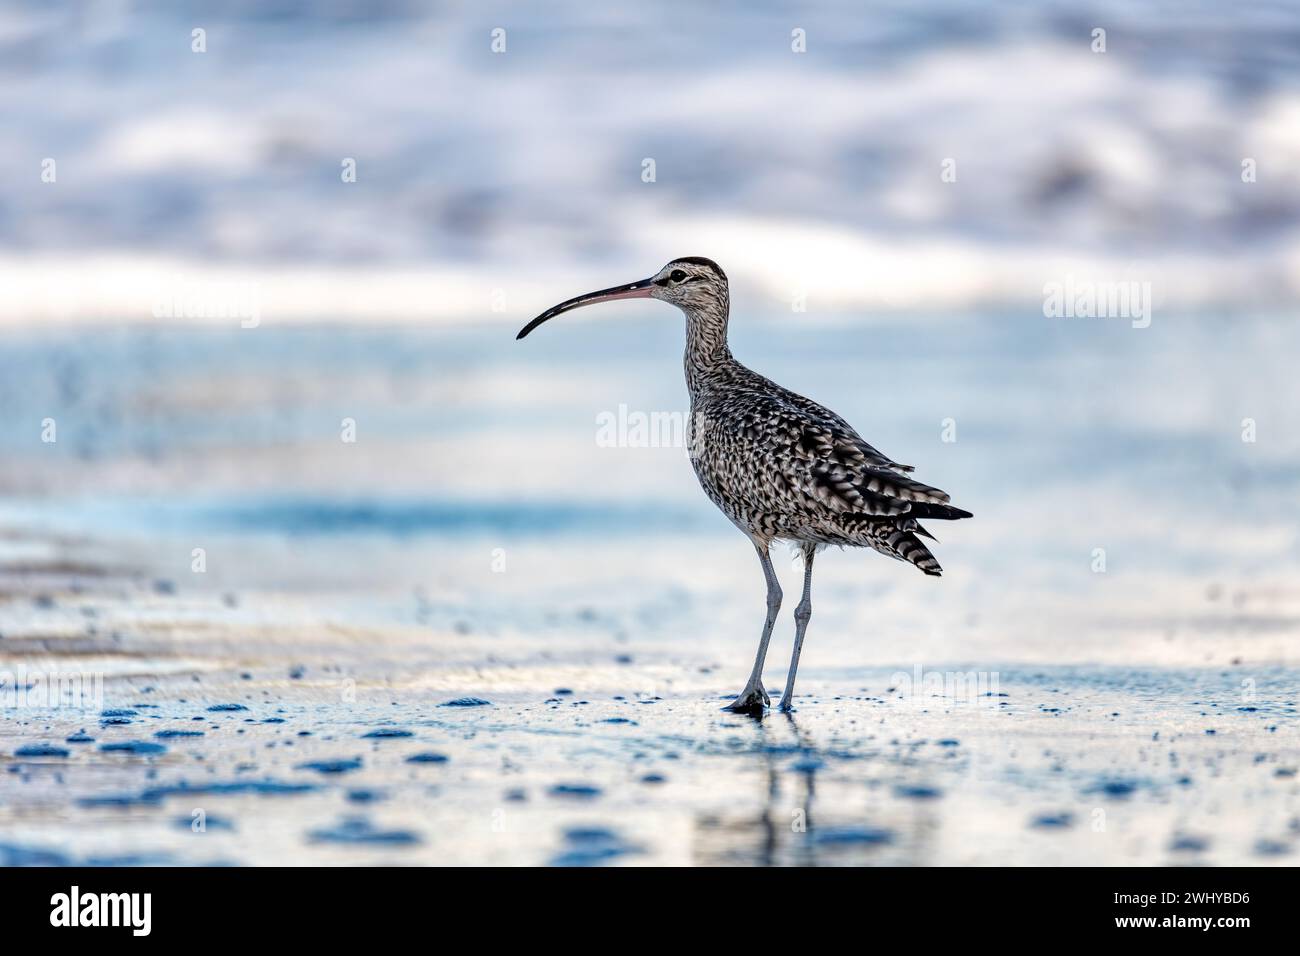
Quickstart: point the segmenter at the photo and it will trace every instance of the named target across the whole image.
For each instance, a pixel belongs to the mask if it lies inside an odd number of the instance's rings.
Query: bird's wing
[[[783,468],[788,479],[830,511],[875,515],[899,515],[911,512],[913,504],[946,505],[950,497],[942,491],[924,484],[892,468],[863,451],[861,440],[850,431],[846,433],[832,424],[805,419],[789,422],[798,435]]]
[[[861,438],[845,420],[832,411],[809,399],[784,389],[783,399],[814,422],[821,422],[834,429],[837,435],[857,448],[864,460],[873,467],[880,468],[902,474],[908,474],[914,472],[914,467],[894,461]]]
[[[948,494],[910,478],[902,469],[860,438],[842,419],[808,400],[795,401],[787,394],[748,395],[744,410],[731,425],[771,462],[771,478],[786,503],[811,514],[819,511],[874,516],[895,516],[909,513],[915,505],[924,505],[932,514],[949,501]]]

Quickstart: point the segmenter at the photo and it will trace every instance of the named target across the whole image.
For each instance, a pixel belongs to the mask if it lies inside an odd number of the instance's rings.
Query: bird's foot
[[[748,686],[736,698],[732,703],[723,708],[727,711],[754,716],[761,716],[766,708],[770,706],[770,698],[761,684]]]
[[[791,713],[794,709],[792,703],[792,699],[790,695],[783,695],[777,707],[778,711],[784,713]]]

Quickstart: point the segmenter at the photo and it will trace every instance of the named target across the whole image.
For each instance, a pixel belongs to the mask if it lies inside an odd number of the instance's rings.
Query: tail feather
[[[904,512],[908,517],[923,518],[930,518],[946,520],[956,520],[974,517],[972,513],[951,505],[923,502],[913,502],[909,508]]]
[[[917,522],[913,522],[910,530],[914,533],[937,543],[939,540],[932,534]]]
[[[868,547],[901,561],[912,564],[927,575],[941,576],[942,568],[921,538],[937,541],[918,521],[919,517],[954,520],[973,516],[968,512],[948,505],[913,501],[906,512],[897,515],[847,514],[838,515],[836,521],[838,534],[844,536],[829,538],[833,542]]]
[[[898,530],[891,533],[880,543],[885,546],[880,549],[890,555],[915,566],[927,575],[940,576],[943,570],[932,553],[917,537],[913,531]]]

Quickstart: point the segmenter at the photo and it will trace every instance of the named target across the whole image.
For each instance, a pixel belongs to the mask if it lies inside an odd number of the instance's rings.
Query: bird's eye
[[[670,278],[672,281],[680,283],[686,279],[686,274],[683,270],[677,269],[670,274]]]

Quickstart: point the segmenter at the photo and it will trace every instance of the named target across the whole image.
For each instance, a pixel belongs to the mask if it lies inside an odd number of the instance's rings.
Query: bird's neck
[[[686,317],[686,344],[684,362],[688,388],[694,389],[699,382],[715,374],[733,360],[727,342],[729,303],[725,297],[716,302],[684,310]]]

